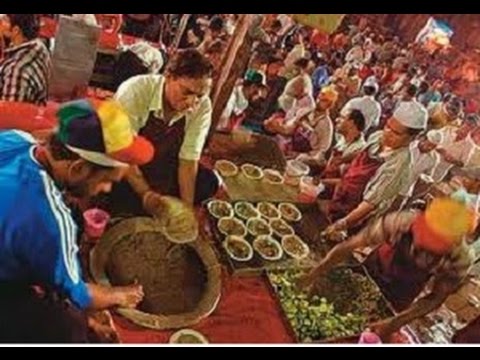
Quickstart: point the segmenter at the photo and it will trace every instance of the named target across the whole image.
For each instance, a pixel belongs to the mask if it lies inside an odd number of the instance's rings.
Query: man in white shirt
[[[128,177],[129,184],[142,200],[148,194],[151,201],[153,192],[161,203],[163,195],[171,195],[179,197],[189,205],[200,202],[214,194],[218,188],[218,180],[214,173],[201,167],[199,163],[212,120],[212,106],[209,96],[212,85],[212,65],[198,50],[189,49],[178,52],[170,62],[165,75],[152,75],[138,76],[130,79],[120,86],[115,96],[116,100],[121,103],[129,116],[133,129],[148,138],[156,148],[155,158],[149,166],[132,169]]]
[[[217,129],[220,130],[231,130],[234,125],[234,120],[232,124],[233,118],[241,116],[249,106],[251,100],[255,100],[260,94],[262,90],[266,88],[266,78],[261,72],[253,71],[248,73],[243,82],[235,87],[224,111],[221,116]]]
[[[411,143],[410,152],[412,160],[412,169],[409,180],[399,194],[403,197],[407,199],[413,195],[417,183],[421,176],[424,175],[431,177],[435,168],[440,161],[440,155],[433,150],[435,146],[436,135],[431,132],[427,135],[427,141],[424,139],[417,140]]]
[[[441,159],[435,168],[433,174],[433,178],[435,182],[439,182],[443,181],[455,166],[460,168],[467,167],[474,167],[474,155],[480,151],[479,136],[480,132],[478,128],[471,130],[465,138],[459,139],[459,133],[461,128],[452,126],[447,126],[437,131],[430,131],[440,135],[436,151],[440,154]]]
[[[404,187],[411,177],[411,160],[410,145],[420,133],[426,129],[428,114],[424,108],[413,102],[401,103],[393,115],[388,121],[384,129],[370,136],[366,149],[356,157],[336,188],[332,200],[329,204],[329,216],[336,222],[326,230],[328,234],[335,234],[339,232],[350,230],[360,225],[370,217],[384,214],[391,206],[395,198]]]
[[[370,128],[374,129],[378,127],[380,119],[381,113],[381,106],[379,102],[375,99],[375,96],[378,92],[379,88],[378,83],[372,82],[370,83],[366,83],[363,87],[364,96],[355,98],[349,101],[344,107],[341,112],[341,115],[345,117],[349,115],[352,110],[357,110],[361,111],[365,118],[366,123],[365,130],[366,133]]]
[[[358,110],[352,110],[347,117],[341,117],[336,120],[336,130],[335,134],[336,144],[328,161],[327,166],[322,176],[324,179],[337,179],[341,177],[355,157],[365,148],[366,144],[365,138],[363,133],[365,126],[365,119],[362,113]]]
[[[297,157],[297,160],[316,166],[325,166],[326,154],[331,147],[333,142],[334,128],[333,122],[330,115],[330,110],[335,104],[338,98],[338,93],[331,87],[325,87],[320,93],[317,99],[316,108],[314,112],[308,115],[304,121],[300,125],[300,129],[296,129],[308,142],[307,151],[305,151]],[[294,146],[296,141],[294,136]],[[294,151],[300,152],[294,148]]]

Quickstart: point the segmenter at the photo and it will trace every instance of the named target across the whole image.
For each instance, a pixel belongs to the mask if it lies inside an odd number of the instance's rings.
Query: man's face
[[[250,102],[256,100],[260,95],[262,91],[262,87],[258,85],[249,85],[251,86],[245,87],[243,88],[244,94],[248,101]]]
[[[199,103],[201,99],[210,93],[212,86],[212,80],[210,77],[206,77],[198,79],[183,77],[168,76],[165,91],[166,100],[173,110],[180,112],[184,112],[195,108]]]
[[[392,117],[387,122],[384,129],[383,137],[382,141],[384,146],[393,149],[398,149],[404,147],[409,144],[412,139],[412,137],[407,128],[400,123],[399,121]]]
[[[353,121],[348,117],[344,117],[340,116],[342,117],[337,118],[336,122],[337,124],[337,130],[340,134],[345,136],[348,132],[349,133],[352,128],[353,127],[354,127]]]
[[[83,199],[89,199],[97,196],[103,193],[110,193],[114,183],[120,182],[126,175],[128,171],[128,167],[107,169],[99,169],[86,162],[83,160],[77,160],[70,165],[68,173],[68,178],[65,184],[68,192],[69,192],[74,196]]]
[[[282,62],[278,62],[276,63],[272,63],[268,65],[267,70],[267,77],[271,78],[277,76],[281,71],[283,67],[283,63]]]
[[[446,103],[445,108],[447,114],[450,118],[454,120],[458,117],[460,112],[461,112],[461,106],[459,102],[457,101],[450,101]]]
[[[330,99],[325,95],[321,93],[317,98],[317,103],[316,101],[317,106],[317,110],[323,110],[323,111],[327,110],[331,108],[333,104],[332,105],[332,100]]]
[[[7,44],[10,42],[13,35],[12,33],[12,29],[9,17],[7,16],[3,16],[0,20],[0,35],[6,40]]]
[[[425,138],[421,140],[420,140],[418,144],[418,147],[421,153],[426,153],[430,152],[435,149],[437,145],[429,141],[429,140]]]

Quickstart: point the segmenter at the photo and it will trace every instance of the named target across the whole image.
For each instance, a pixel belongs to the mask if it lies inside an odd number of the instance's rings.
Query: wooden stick
[[[171,47],[170,48],[169,53],[172,54],[178,49],[182,38],[188,24],[188,22],[192,14],[183,14],[182,18],[181,18],[179,26],[173,42]]]

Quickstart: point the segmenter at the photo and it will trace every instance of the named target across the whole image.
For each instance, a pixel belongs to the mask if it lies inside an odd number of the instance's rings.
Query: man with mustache
[[[78,343],[87,342],[87,311],[94,311],[117,307],[135,308],[144,296],[142,286],[136,285],[109,288],[84,281],[79,263],[77,239],[79,235],[79,228],[65,199],[65,195],[87,199],[111,190],[113,183],[122,180],[131,165],[143,165],[153,158],[153,146],[144,139],[135,135],[131,129],[127,114],[114,102],[107,102],[96,105],[82,100],[62,105],[58,112],[58,129],[45,145],[39,145],[29,134],[19,131],[0,131],[0,266],[0,343]],[[44,296],[43,292],[56,295],[54,300],[51,296]]]

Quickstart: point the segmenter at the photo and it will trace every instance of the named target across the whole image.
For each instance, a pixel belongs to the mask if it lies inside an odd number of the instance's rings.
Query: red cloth
[[[103,49],[109,49],[116,50],[120,45],[120,37],[117,33],[105,31],[102,31],[100,34],[99,43],[99,47]]]
[[[361,80],[365,81],[367,78],[373,75],[374,75],[374,73],[371,67],[363,65],[358,74]]]
[[[363,198],[364,191],[369,182],[383,163],[381,160],[369,157],[369,149],[367,148],[354,159],[347,171],[342,178],[340,184],[336,187],[335,192],[328,208],[330,218],[334,221],[336,221],[346,216],[360,204]]]
[[[41,107],[31,104],[25,103],[0,101],[0,130],[11,129],[16,129],[28,132],[51,129],[56,125],[56,113],[58,106],[56,103],[48,103],[46,107]]]
[[[103,30],[100,35],[99,43],[99,47],[103,49],[117,49],[120,44],[120,36],[122,41],[125,45],[131,45],[140,41],[144,41],[145,40],[131,36],[125,35],[119,35],[117,32],[107,31],[109,30]],[[53,19],[46,17],[41,17],[41,24],[39,36],[46,39],[54,38],[56,34],[57,28],[57,22]],[[149,42],[153,46],[157,48],[161,48],[162,44]]]
[[[222,295],[218,306],[214,313],[197,325],[192,327],[206,336],[211,343],[236,343],[240,344],[285,343],[294,343],[294,339],[290,336],[284,323],[276,302],[264,280],[260,278],[243,278],[233,277],[224,274],[222,284]],[[122,342],[134,344],[143,343],[168,343],[170,336],[176,331],[155,331],[139,327],[120,317],[115,316],[114,320]]]
[[[39,34],[40,37],[47,38],[47,39],[52,38],[55,36],[57,28],[57,24],[56,20],[53,19],[48,17],[42,17],[41,20],[41,24]]]

